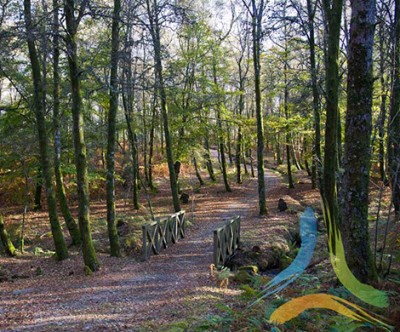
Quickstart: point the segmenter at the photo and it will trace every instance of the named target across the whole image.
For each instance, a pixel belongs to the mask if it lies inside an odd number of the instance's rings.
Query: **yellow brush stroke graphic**
[[[378,324],[390,330],[391,326],[372,316],[360,307],[350,302],[335,296],[327,294],[311,294],[294,299],[282,305],[271,314],[270,319],[270,323],[282,324],[296,317],[304,311],[310,309],[330,309],[353,320],[374,324]],[[351,310],[350,307],[356,311]]]
[[[323,204],[324,218],[327,224],[328,234],[328,241],[331,263],[336,274],[341,283],[355,296],[367,303],[377,307],[384,308],[389,305],[388,295],[384,292],[376,289],[369,285],[361,283],[353,274],[346,263],[345,252],[340,232],[337,227],[336,223],[334,222],[329,214],[329,210],[326,203]]]

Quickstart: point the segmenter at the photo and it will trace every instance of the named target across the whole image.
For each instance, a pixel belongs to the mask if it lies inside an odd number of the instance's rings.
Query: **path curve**
[[[117,330],[140,331],[139,326],[148,325],[143,331],[151,330],[152,325],[155,331],[157,324],[179,320],[195,314],[202,299],[208,299],[203,303],[212,303],[222,298],[228,302],[238,291],[220,289],[209,277],[209,266],[212,261],[213,237],[213,230],[234,216],[240,215],[244,225],[252,218],[256,218],[257,204],[257,179],[246,179],[243,186],[232,184],[233,193],[224,193],[220,183],[215,196],[210,197],[205,189],[195,197],[195,222],[187,231],[186,238],[144,263],[136,262],[128,258],[120,259],[102,256],[103,268],[91,278],[77,274],[67,275],[69,269],[73,270],[74,266],[81,258],[70,259],[61,263],[54,263],[54,271],[48,271],[41,277],[15,281],[12,292],[5,292],[0,283],[0,331],[100,331]],[[266,171],[267,191],[280,183],[279,177],[270,171]],[[57,270],[57,266],[63,271],[63,275]]]

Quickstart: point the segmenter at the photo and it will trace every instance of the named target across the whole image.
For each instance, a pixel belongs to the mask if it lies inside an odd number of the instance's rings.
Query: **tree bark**
[[[369,177],[371,158],[372,106],[373,82],[373,62],[372,53],[374,40],[375,12],[375,0],[352,0],[351,9],[350,40],[348,54],[347,105],[346,123],[345,128],[344,170],[342,186],[344,198],[342,204],[341,232],[346,252],[346,261],[354,274],[361,282],[375,281],[377,276],[370,245],[368,229],[368,219]]]
[[[121,255],[117,229],[115,221],[115,157],[116,135],[116,117],[118,109],[118,81],[119,43],[120,39],[119,34],[119,26],[121,6],[121,0],[114,0],[114,9],[112,21],[111,46],[111,57],[110,62],[111,66],[110,79],[110,103],[108,117],[108,135],[106,161],[107,168],[106,183],[107,218],[107,223],[110,246],[110,252],[111,256],[118,257]]]
[[[60,53],[59,44],[59,18],[58,14],[59,6],[58,0],[53,0],[53,116],[54,138],[54,168],[56,183],[57,196],[60,206],[62,214],[72,240],[72,245],[81,245],[81,240],[79,228],[74,219],[68,205],[63,180],[61,169],[61,148],[60,115],[60,106],[59,89],[60,85],[59,62]]]
[[[322,2],[326,20],[327,33],[326,68],[326,116],[325,139],[323,178],[323,185],[321,190],[331,218],[336,222],[339,216],[338,209],[336,179],[338,167],[338,154],[337,139],[339,115],[338,108],[339,86],[339,70],[338,61],[341,20],[343,0],[333,1],[331,7],[331,1],[325,0]]]
[[[311,0],[307,0],[308,25],[309,27],[309,47],[310,57],[311,77],[312,83],[313,105],[314,129],[313,159],[312,162],[312,188],[321,187],[322,175],[321,164],[322,166],[321,147],[320,116],[319,92],[317,78],[316,58],[315,45],[315,33],[314,28],[315,8],[313,8]]]
[[[83,259],[86,266],[92,271],[98,271],[99,265],[92,239],[90,227],[90,216],[89,193],[87,167],[86,146],[84,136],[84,126],[83,111],[80,76],[81,72],[78,62],[78,51],[76,39],[77,30],[80,18],[85,8],[80,7],[79,17],[75,19],[75,13],[76,9],[74,0],[65,0],[65,13],[67,33],[66,40],[67,53],[72,99],[73,133],[78,194],[79,214],[78,212],[79,226],[81,235]]]
[[[264,7],[264,1],[262,0],[257,10],[256,0],[252,0],[252,27],[253,49],[253,61],[254,71],[255,93],[256,114],[257,130],[257,164],[258,186],[259,210],[260,215],[267,215],[266,196],[266,192],[264,174],[264,136],[263,115],[261,101],[261,84],[260,80],[261,72],[261,65],[260,60],[262,27],[261,23]]]
[[[46,189],[46,194],[50,224],[56,251],[57,259],[62,260],[68,257],[68,253],[62,230],[58,218],[55,194],[53,189],[52,176],[49,157],[48,154],[48,141],[43,102],[44,95],[43,84],[41,74],[39,58],[35,44],[34,27],[31,14],[31,0],[24,0],[24,7],[25,25],[27,33],[28,50],[32,69],[32,77],[34,88],[33,101],[33,105],[36,117],[37,126],[38,132],[41,166],[43,176]]]

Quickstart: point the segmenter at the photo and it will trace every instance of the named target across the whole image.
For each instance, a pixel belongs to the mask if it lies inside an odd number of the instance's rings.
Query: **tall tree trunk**
[[[136,135],[132,126],[133,100],[134,93],[132,71],[131,66],[132,62],[131,55],[131,51],[129,48],[129,55],[127,58],[126,67],[124,71],[125,75],[123,82],[127,81],[126,82],[126,86],[123,90],[123,100],[125,117],[127,125],[128,137],[129,142],[131,150],[132,170],[132,179],[133,201],[133,205],[135,210],[139,210],[139,168],[137,142]],[[127,44],[131,44],[130,40]],[[130,30],[128,33],[131,34]]]
[[[345,133],[345,140],[343,186],[344,199],[342,203],[341,231],[346,252],[347,262],[356,277],[363,282],[377,280],[377,275],[370,247],[368,228],[368,210],[369,176],[371,157],[372,107],[373,80],[373,61],[372,54],[374,39],[375,13],[375,0],[352,0],[351,5],[352,9],[350,31],[350,41],[348,55],[347,109]]]
[[[392,188],[392,193],[393,205],[395,209],[396,218],[400,218],[400,0],[395,0],[395,10],[394,33],[393,77],[390,110],[390,114],[388,130],[388,164],[390,180]]]
[[[226,161],[225,150],[223,135],[223,130],[221,112],[219,102],[216,107],[217,107],[216,113],[217,117],[218,135],[218,141],[220,161],[223,178],[225,189],[228,193],[232,191],[229,184],[228,180],[227,171]],[[218,89],[217,73],[216,66],[216,60],[214,57],[213,62],[213,79],[216,89]]]
[[[242,182],[241,167],[242,157],[241,159],[242,152],[242,148],[241,150],[242,144],[242,128],[240,124],[239,123],[238,129],[236,145],[235,163],[236,165],[236,182],[239,184],[243,183]]]
[[[153,164],[154,140],[155,132],[156,112],[156,102],[155,98],[154,98],[152,110],[152,116],[150,132],[149,142],[149,146],[148,167],[148,184],[151,189],[155,189],[153,182]]]
[[[72,240],[72,245],[80,245],[81,241],[80,233],[78,225],[76,223],[68,206],[63,180],[61,169],[61,143],[60,120],[60,104],[59,91],[60,85],[59,62],[60,53],[59,44],[59,17],[58,13],[59,9],[59,5],[58,0],[53,0],[53,116],[54,138],[54,168],[57,192],[57,196],[63,216]]]
[[[309,47],[310,57],[311,75],[312,83],[313,105],[314,129],[313,159],[312,162],[312,188],[321,187],[322,175],[321,164],[322,166],[321,147],[320,117],[320,112],[319,93],[317,77],[316,59],[315,44],[315,39],[314,22],[316,6],[315,4],[313,9],[311,0],[307,0],[308,26],[309,24]]]
[[[288,57],[287,38],[287,28],[285,24],[284,30],[285,42],[284,65],[284,110],[285,116],[287,123],[289,120],[288,106],[289,98],[289,91],[287,74],[288,72],[288,60],[287,55]],[[286,153],[288,180],[288,184],[290,189],[294,188],[294,184],[291,167],[291,157],[290,159],[291,153],[290,154],[291,146],[291,137],[289,129],[290,129],[288,123],[286,126],[286,132],[285,136],[286,142],[285,141],[286,149]],[[294,158],[294,152],[293,155]]]
[[[178,187],[175,173],[172,147],[172,143],[169,126],[166,95],[163,76],[163,69],[161,55],[160,29],[159,22],[159,7],[157,1],[159,0],[153,0],[153,6],[150,5],[150,0],[146,0],[147,8],[150,24],[150,31],[152,38],[154,50],[155,66],[155,70],[157,73],[157,89],[160,95],[161,109],[164,131],[167,159],[169,172],[170,184],[172,195],[173,204],[175,212],[180,212],[180,205],[178,191]]]
[[[338,167],[338,154],[337,139],[339,115],[338,110],[339,84],[339,68],[338,63],[341,20],[343,0],[333,1],[331,6],[331,1],[327,0],[323,0],[323,8],[325,13],[327,32],[326,69],[326,116],[325,139],[323,179],[322,193],[330,215],[335,222],[338,220],[338,206],[336,190],[336,178]]]
[[[264,136],[263,115],[261,101],[261,85],[260,81],[261,71],[260,55],[261,51],[262,26],[261,22],[264,8],[264,1],[262,0],[257,10],[256,0],[252,0],[252,27],[253,49],[253,60],[254,70],[255,92],[256,115],[257,129],[257,164],[258,186],[259,210],[260,215],[267,215],[266,196],[266,192],[264,174]]]
[[[57,207],[55,195],[53,188],[51,167],[48,152],[48,141],[43,102],[43,97],[44,93],[39,60],[35,44],[34,27],[31,14],[31,0],[24,0],[24,9],[25,23],[27,34],[27,38],[29,54],[32,70],[32,78],[34,87],[33,102],[38,131],[41,167],[46,189],[46,194],[50,224],[56,251],[57,259],[62,260],[68,257],[68,253],[62,230],[59,221],[57,211]]]
[[[108,234],[110,245],[110,252],[111,256],[119,257],[121,255],[117,229],[115,221],[115,161],[116,129],[116,117],[118,109],[118,64],[119,58],[118,54],[119,50],[119,25],[121,5],[120,0],[114,0],[114,9],[112,21],[111,50],[111,58],[110,62],[111,66],[110,79],[110,103],[108,117],[108,135],[106,161],[107,167],[106,183],[107,217]]]
[[[83,109],[81,93],[80,70],[78,62],[78,51],[76,37],[79,21],[83,14],[84,8],[80,8],[78,19],[75,19],[75,13],[76,9],[74,0],[65,0],[65,5],[64,9],[65,13],[67,33],[66,38],[67,55],[71,88],[72,100],[73,134],[75,155],[76,175],[78,194],[78,202],[79,208],[78,217],[81,236],[83,257],[85,265],[92,271],[98,271],[99,265],[92,239],[90,227],[90,217],[89,194],[87,167],[86,148],[84,136],[84,128]]]

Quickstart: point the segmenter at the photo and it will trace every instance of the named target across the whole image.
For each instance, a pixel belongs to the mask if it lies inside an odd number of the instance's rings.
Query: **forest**
[[[0,0],[0,331],[12,331],[394,331],[400,331],[400,0]]]

